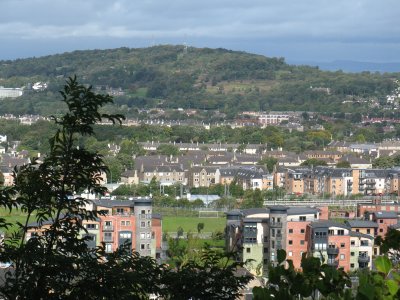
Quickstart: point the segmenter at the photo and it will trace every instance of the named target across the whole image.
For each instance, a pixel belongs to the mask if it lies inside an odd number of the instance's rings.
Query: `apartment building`
[[[393,203],[379,203],[382,202],[378,199],[374,201],[376,202],[374,203],[359,203],[357,206],[357,215],[360,216],[368,216],[372,213],[381,211],[383,212],[388,211],[397,213],[397,215],[400,215],[400,203],[397,202]]]
[[[95,210],[103,213],[95,220],[73,220],[81,223],[87,231],[81,233],[82,238],[86,236],[88,247],[94,248],[102,243],[105,245],[105,251],[110,253],[125,245],[131,250],[138,252],[141,256],[149,256],[156,259],[160,259],[164,258],[164,253],[162,245],[162,220],[160,215],[156,215],[152,213],[152,199],[138,197],[131,200],[92,200],[86,206],[86,210]],[[30,229],[27,235],[27,240],[41,233],[52,224],[48,222],[39,227]],[[38,224],[32,224],[34,227]]]
[[[395,169],[360,169],[340,168],[318,167],[313,168],[301,167],[297,168],[287,168],[284,179],[284,186],[287,193],[291,193],[300,194],[304,193],[321,195],[326,194],[334,196],[346,196],[359,194],[370,195],[381,195],[389,193],[398,193],[399,179],[399,170]]]
[[[309,170],[308,168],[299,168],[293,169],[295,168],[291,169],[287,169],[284,180],[285,184],[284,186],[287,194],[303,194],[305,191],[304,179]]]
[[[251,189],[253,190],[257,189],[262,190],[273,190],[273,176],[261,168],[242,168],[237,171],[236,176],[237,184],[241,186],[245,190]]]
[[[343,268],[346,272],[356,270],[362,268],[371,268],[372,264],[371,258],[373,253],[374,246],[373,242],[374,238],[370,235],[352,231],[350,227],[345,224],[325,220],[323,221],[314,222],[309,225],[308,235],[307,239],[309,242],[308,252],[314,256],[319,258],[324,262],[334,267]]]
[[[304,253],[320,258],[323,263],[349,271],[355,271],[359,269],[372,267],[372,257],[379,254],[379,250],[374,244],[374,238],[378,235],[384,235],[389,228],[399,228],[397,214],[392,212],[381,213],[375,213],[370,216],[372,220],[364,219],[349,220],[344,223],[333,222],[327,219],[328,215],[326,208],[301,207],[271,206],[270,207],[244,210],[234,210],[227,213],[226,232],[226,247],[228,251],[237,251],[239,259],[245,261],[251,258],[251,262],[247,267],[252,274],[260,276],[267,271],[267,265],[276,263],[278,249],[284,249],[287,254],[287,258],[292,260],[295,268],[300,270],[302,257]]]
[[[320,210],[315,208],[301,207],[272,206],[268,208],[252,209],[239,211],[235,210],[227,213],[226,238],[226,246],[229,251],[237,251],[240,258],[244,261],[248,259],[254,260],[247,266],[250,272],[256,275],[260,275],[267,271],[267,264],[277,262],[277,250],[282,249],[286,250],[289,259],[292,259],[296,268],[300,268],[301,262],[301,254],[307,251],[307,241],[305,240],[307,225],[315,220],[319,220]]]

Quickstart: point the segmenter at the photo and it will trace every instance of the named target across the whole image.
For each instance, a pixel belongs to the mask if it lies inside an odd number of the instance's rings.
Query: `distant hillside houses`
[[[203,150],[213,152],[242,152],[246,154],[260,154],[266,150],[266,144],[238,144],[216,143],[170,143],[163,143],[153,141],[149,142],[138,142],[145,150],[150,151],[157,151],[158,147],[164,144],[174,145],[178,150],[182,152],[193,151],[199,151]]]

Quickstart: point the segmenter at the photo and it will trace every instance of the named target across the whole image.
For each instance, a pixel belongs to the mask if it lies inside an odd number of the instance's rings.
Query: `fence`
[[[292,200],[268,200],[264,201],[264,206],[282,205],[285,206],[332,206],[347,207],[356,206],[360,203],[365,203],[369,204],[374,202],[375,198],[371,198],[367,199],[308,199],[300,200],[296,199]],[[382,204],[393,203],[393,200],[387,199],[382,199],[381,202]]]

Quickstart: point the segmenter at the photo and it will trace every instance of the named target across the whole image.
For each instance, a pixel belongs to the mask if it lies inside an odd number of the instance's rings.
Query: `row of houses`
[[[318,195],[347,196],[360,194],[367,195],[399,194],[399,179],[400,169],[355,169],[347,168],[311,167],[301,167],[297,168],[288,168],[275,172],[274,181],[275,185],[283,187],[288,194],[307,194]]]
[[[292,260],[296,269],[301,269],[301,259],[305,254],[320,258],[322,262],[332,266],[342,268],[346,271],[354,271],[364,268],[372,268],[372,257],[380,254],[379,249],[374,243],[374,238],[379,235],[383,237],[389,228],[400,229],[398,212],[376,211],[368,214],[362,219],[348,220],[344,223],[335,222],[329,219],[328,208],[272,206],[267,208],[228,211],[226,218],[226,246],[228,251],[235,251],[242,262],[249,261],[247,267],[251,273],[259,276],[267,272],[267,265],[277,263],[277,250],[282,249],[286,251],[288,259]]]

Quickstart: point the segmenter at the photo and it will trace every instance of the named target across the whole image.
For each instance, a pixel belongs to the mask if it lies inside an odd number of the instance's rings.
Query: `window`
[[[145,210],[141,210],[141,214],[145,214],[146,213]]]
[[[342,236],[343,234],[344,236],[344,230],[339,230],[338,229],[337,234]]]
[[[330,235],[334,235],[334,230],[328,230],[328,234]]]
[[[305,233],[305,229],[301,229],[300,231],[303,235]]]
[[[145,228],[146,226],[146,222],[145,221],[141,221],[140,226],[141,228]]]
[[[140,249],[143,250],[145,249],[145,244],[140,244]]]
[[[272,241],[271,244],[271,248],[274,249],[275,247],[275,241]]]
[[[370,231],[372,230],[368,229],[367,230],[367,234],[370,234]]]
[[[379,232],[383,232],[383,231],[382,227],[380,230],[379,228]]]
[[[147,225],[150,229],[151,225],[151,221],[147,221]]]
[[[146,237],[147,239],[151,239],[151,234],[149,231],[147,234],[146,232]]]
[[[341,248],[345,248],[345,243],[341,243],[340,246]]]
[[[293,232],[293,229],[289,229],[288,232],[290,234],[294,233]]]
[[[293,256],[293,252],[291,251],[289,251],[288,254],[289,257],[292,257]]]
[[[355,241],[353,239],[351,242],[351,246],[355,246]]]
[[[271,232],[271,236],[274,237],[275,237],[275,229],[272,229]]]
[[[149,251],[150,249],[150,244],[148,244],[150,243],[146,244],[146,247]]]
[[[120,238],[129,239],[131,238],[131,233],[125,232],[123,232],[119,234]]]
[[[305,243],[305,241],[304,240],[300,240],[300,245],[304,245]],[[326,244],[325,243],[325,245],[326,245]]]
[[[116,210],[118,215],[119,214],[123,214],[124,213],[124,209],[122,208],[118,208]]]
[[[382,218],[380,221],[379,219],[379,223],[383,223],[383,222]]]
[[[105,241],[112,241],[112,233],[110,232],[107,232],[103,233],[104,242]]]
[[[345,254],[340,254],[340,260],[344,260],[345,258]]]
[[[98,228],[97,224],[86,224],[86,229],[97,229]]]
[[[268,253],[268,247],[264,247],[264,253]]]
[[[350,266],[352,268],[354,268],[354,263],[351,263]]]
[[[301,221],[306,221],[306,216],[300,216],[299,219]]]
[[[145,239],[145,233],[141,232],[143,233],[140,233],[140,239]]]
[[[289,245],[292,245],[293,243],[292,239],[291,241],[290,239],[288,242]]]
[[[108,243],[106,243],[105,246],[105,252],[108,253],[112,252],[112,244]]]
[[[105,226],[112,226],[112,222],[110,221],[105,221]]]
[[[267,243],[268,241],[268,236],[264,236],[264,243]]]
[[[369,244],[368,240],[361,240],[360,245],[361,246],[369,246]]]
[[[359,232],[359,229],[356,229],[356,232]]]
[[[121,226],[130,226],[130,221],[121,221]]]
[[[247,247],[246,250],[247,253],[251,253],[251,248]]]
[[[353,252],[351,252],[350,255],[353,256],[356,254]]]

